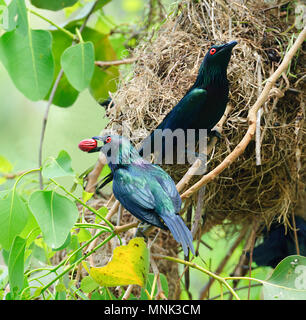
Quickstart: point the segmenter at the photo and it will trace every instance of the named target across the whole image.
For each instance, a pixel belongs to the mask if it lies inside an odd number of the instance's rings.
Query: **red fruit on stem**
[[[87,152],[97,147],[97,141],[93,139],[85,139],[80,142],[78,146],[80,150],[85,151],[83,152]]]

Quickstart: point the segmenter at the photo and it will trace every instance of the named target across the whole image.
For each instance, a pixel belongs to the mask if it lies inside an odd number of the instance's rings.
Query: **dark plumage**
[[[259,245],[254,248],[253,255],[253,259],[258,266],[269,266],[275,268],[279,262],[289,255],[296,255],[296,249],[294,237],[294,232],[288,228],[286,232],[284,225],[277,222],[273,222],[269,230],[264,229],[263,233],[264,235],[263,242]],[[297,231],[297,235],[299,243],[300,255],[306,256],[306,221],[300,217],[296,216],[295,218]]]
[[[154,153],[154,136],[157,128],[162,130],[169,129],[173,131],[179,128],[185,131],[188,129],[207,129],[209,134],[211,130],[218,122],[224,113],[228,101],[229,85],[227,77],[227,67],[230,60],[232,49],[237,43],[236,40],[222,45],[213,45],[206,54],[200,67],[196,81],[174,108],[169,112],[163,120],[151,134],[144,141],[141,149],[139,153],[142,155],[147,143],[151,143],[151,153]]]
[[[162,229],[169,229],[177,242],[181,243],[185,256],[188,256],[188,248],[194,253],[192,234],[178,214],[181,207],[181,199],[174,182],[170,176],[160,167],[150,163],[141,157],[137,151],[132,145],[129,140],[123,137],[114,135],[110,135],[102,137],[92,137],[94,139],[103,141],[104,145],[95,149],[95,151],[101,150],[105,155],[112,173],[113,179],[113,191],[115,196],[123,206],[126,209],[137,218],[143,222],[156,226]]]

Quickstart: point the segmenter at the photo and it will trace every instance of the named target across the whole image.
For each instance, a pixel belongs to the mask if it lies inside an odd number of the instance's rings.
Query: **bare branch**
[[[104,67],[115,66],[126,64],[131,64],[138,60],[138,59],[134,57],[132,58],[128,58],[120,60],[106,61],[95,61],[95,65],[102,68]]]

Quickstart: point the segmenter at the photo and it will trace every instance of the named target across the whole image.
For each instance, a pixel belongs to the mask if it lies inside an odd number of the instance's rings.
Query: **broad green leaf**
[[[72,238],[71,235],[71,233],[68,233],[68,235],[65,241],[60,247],[56,248],[52,248],[53,251],[59,251],[64,249],[68,246],[69,246],[70,243]]]
[[[65,50],[61,57],[61,65],[70,83],[76,90],[81,91],[88,87],[92,78],[94,70],[94,47],[92,42],[82,42],[70,47]]]
[[[87,276],[83,278],[81,282],[80,288],[83,292],[88,293],[92,292],[93,291],[99,287],[99,285],[89,276]]]
[[[82,198],[85,203],[91,199],[94,194],[95,193],[91,193],[89,192],[83,191],[82,194]]]
[[[31,100],[36,101],[44,98],[51,86],[53,80],[54,68],[53,58],[51,49],[52,41],[51,35],[48,31],[42,30],[28,30],[27,35],[23,35],[17,29],[12,31],[4,33],[0,39],[0,58],[15,85],[25,96]]]
[[[5,177],[1,177],[1,173],[8,173],[12,171],[13,167],[13,165],[4,157],[0,155],[0,184],[4,183],[6,180],[6,178]]]
[[[8,267],[9,277],[10,289],[15,292],[21,290],[23,286],[24,282],[24,254],[25,250],[26,240],[18,236],[16,236],[13,242],[11,249],[10,248]]]
[[[105,267],[92,267],[90,270],[90,276],[98,283],[102,286],[109,287],[124,285],[136,284],[140,286],[145,286],[149,267],[149,251],[147,248],[143,238],[134,238],[129,241],[128,245],[116,247],[114,250],[112,259]]]
[[[77,236],[79,243],[86,241],[88,241],[92,237],[90,232],[86,229],[85,228],[81,228],[77,235]]]
[[[78,217],[78,210],[74,202],[67,198],[53,191],[36,191],[31,196],[29,202],[29,206],[41,229],[44,239],[48,246],[54,249],[59,247],[64,244],[72,227],[75,223]]]
[[[13,0],[7,7],[4,11],[3,16],[3,26],[6,31],[11,31],[17,28],[18,28],[20,32],[24,35],[26,34],[29,27],[28,25],[27,12],[26,6],[24,0]]]
[[[71,39],[62,32],[57,30],[51,32],[53,40],[52,49],[52,53],[54,58],[55,68],[54,76],[52,85],[49,91],[44,99],[48,100],[54,83],[57,76],[61,68],[60,61],[61,56],[65,49],[71,46]],[[71,86],[65,74],[64,73],[60,81],[57,89],[54,96],[53,104],[62,107],[68,107],[72,105],[76,100],[78,96],[79,92]]]
[[[306,257],[295,255],[291,255],[282,260],[276,267],[273,272],[270,278],[264,282],[263,287],[263,294],[265,300],[306,300]]]
[[[102,288],[100,293],[97,291],[93,292],[90,300],[118,300],[110,290],[107,290],[107,288]]]
[[[42,172],[43,176],[46,178],[52,178],[71,175],[74,175],[74,172],[71,166],[71,158],[68,153],[64,150],[61,150],[58,155],[57,158],[50,158],[43,167]]]
[[[103,70],[95,65],[94,69],[94,73],[90,85],[89,90],[92,95],[98,102],[106,99],[109,95],[109,91],[115,92],[117,88],[117,84],[116,83],[119,77],[118,67],[112,66]],[[113,60],[117,59],[116,54],[109,40],[109,37],[93,29],[85,28],[82,34],[84,41],[89,41],[93,42],[95,51],[95,59],[103,61]]]
[[[60,10],[66,7],[69,7],[75,4],[78,0],[31,0],[32,5],[33,5],[38,8],[45,9],[49,10],[56,11]]]
[[[94,65],[94,71],[89,88],[90,92],[97,101],[104,100],[109,96],[109,91],[113,92],[116,91],[116,82],[119,76],[118,67],[113,66],[104,70]],[[86,26],[82,33],[83,40],[92,42],[94,46],[95,55],[95,60],[113,60],[117,59],[116,53],[113,49],[108,37],[97,31]],[[69,82],[64,72],[64,74],[60,81],[53,100],[53,104],[62,107],[70,107],[76,100],[79,93]],[[57,30],[51,32],[53,39],[53,44],[52,48],[55,64],[55,73],[53,82],[54,84],[55,79],[61,68],[61,56],[64,51],[71,46],[71,39],[62,32]],[[75,33],[75,22],[70,26],[66,28],[70,31]],[[51,92],[51,88],[44,99],[47,100]]]
[[[29,247],[30,245],[36,238],[41,232],[36,220],[31,212],[27,206],[28,212],[28,217],[27,222],[21,233],[18,235],[21,237],[25,239],[26,239],[26,247]]]
[[[11,190],[6,197],[0,200],[0,243],[5,250],[9,250],[15,237],[21,233],[25,226],[27,222],[28,216],[28,210],[25,204],[16,191]]]

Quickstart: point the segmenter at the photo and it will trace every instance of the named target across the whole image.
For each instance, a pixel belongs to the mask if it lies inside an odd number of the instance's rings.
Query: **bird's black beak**
[[[231,51],[233,48],[233,47],[237,45],[239,43],[236,41],[232,41],[230,42],[229,42],[223,45],[223,46],[220,51],[224,51],[227,50]]]
[[[100,151],[102,147],[95,147],[95,148],[87,152],[90,153],[99,152]],[[100,136],[94,136],[96,137],[92,137],[92,139],[97,140],[98,140],[102,141],[102,137]]]

